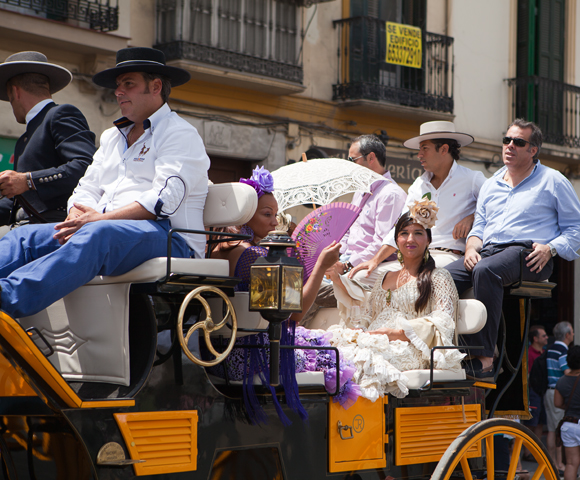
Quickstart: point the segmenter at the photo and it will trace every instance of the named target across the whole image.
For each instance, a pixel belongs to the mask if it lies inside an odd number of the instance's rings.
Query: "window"
[[[572,99],[577,93],[571,91],[564,83],[565,4],[565,0],[518,0],[517,63],[516,116],[525,118],[538,124],[545,134],[547,142],[562,144],[563,138],[570,136],[565,125],[565,106],[571,93]]]
[[[273,0],[158,0],[159,21],[158,36],[160,44],[182,40],[191,44],[202,45],[230,52],[296,65],[298,48],[298,8],[295,4]]]

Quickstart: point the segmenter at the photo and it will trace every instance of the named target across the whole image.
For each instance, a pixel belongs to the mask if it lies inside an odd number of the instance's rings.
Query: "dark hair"
[[[221,236],[213,235],[209,235],[208,241],[212,241],[209,248],[211,253],[215,252],[224,251],[223,252],[231,250],[239,245],[243,242],[249,243],[253,246],[256,246],[257,244],[254,239],[248,240],[241,240],[223,241],[216,243],[212,242],[215,240],[220,240]],[[240,234],[243,226],[242,225],[238,226],[218,227],[212,231],[219,232],[232,233],[236,234]],[[273,196],[273,193],[269,192],[264,192],[264,195],[269,195]]]
[[[431,294],[432,285],[431,276],[435,267],[435,263],[431,255],[429,254],[427,262],[422,262],[419,268],[417,280],[417,287],[419,292],[419,296],[415,303],[415,309],[418,314],[426,308]],[[400,231],[409,225],[415,223],[409,212],[405,212],[399,219],[395,227],[395,243],[397,241]],[[427,233],[427,237],[430,244],[432,239],[431,229],[425,229]]]
[[[529,121],[519,118],[517,118],[508,126],[508,130],[513,126],[519,127],[521,129],[529,129],[533,130],[530,136],[530,144],[529,148],[537,147],[537,153],[533,156],[533,160],[538,160],[543,140],[542,130],[533,122]]]
[[[361,155],[367,155],[371,153],[374,153],[380,165],[384,168],[386,165],[386,149],[384,144],[377,135],[372,134],[370,135],[362,135],[354,139],[351,143],[358,143]]]
[[[144,72],[140,72],[144,79],[147,84],[156,79],[160,79],[162,83],[161,96],[164,103],[168,102],[171,91],[171,82],[169,78],[163,75],[159,74],[150,73]]]
[[[568,348],[567,358],[567,362],[569,369],[576,370],[580,369],[580,345],[575,345]]]
[[[23,73],[10,78],[7,83],[7,87],[14,85],[19,87],[30,94],[39,95],[50,95],[50,85],[49,78],[45,75],[37,73]]]
[[[539,335],[539,331],[542,330],[546,331],[545,330],[544,326],[539,325],[535,325],[530,327],[530,330],[528,336],[529,343],[531,344],[534,342],[534,338]]]
[[[436,151],[438,152],[442,145],[448,145],[449,149],[449,153],[454,160],[459,160],[460,154],[460,143],[453,139],[432,139],[431,141],[435,146]]]

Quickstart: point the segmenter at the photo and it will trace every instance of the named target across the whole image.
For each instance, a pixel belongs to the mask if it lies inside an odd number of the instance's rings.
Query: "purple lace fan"
[[[304,283],[308,279],[316,263],[316,261],[321,251],[335,240],[339,241],[345,234],[361,212],[361,208],[349,203],[343,202],[337,202],[325,205],[315,210],[309,214],[301,221],[292,234],[292,238],[296,243],[296,256],[304,266]]]

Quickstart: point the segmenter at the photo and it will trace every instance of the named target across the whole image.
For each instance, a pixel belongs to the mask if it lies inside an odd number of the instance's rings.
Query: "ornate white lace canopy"
[[[370,186],[376,181],[385,178],[369,169],[349,161],[337,158],[324,158],[320,159],[312,159],[305,162],[299,162],[282,167],[272,172],[274,180],[274,195],[277,201],[280,212],[295,206],[303,204],[310,204],[327,205],[337,198],[345,194],[357,191],[370,192]]]

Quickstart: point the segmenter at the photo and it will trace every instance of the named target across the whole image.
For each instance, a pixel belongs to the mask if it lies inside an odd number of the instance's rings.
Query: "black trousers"
[[[480,251],[481,259],[470,273],[465,269],[463,258],[444,267],[451,273],[460,296],[468,288],[473,287],[475,298],[483,303],[487,310],[487,323],[481,331],[471,335],[464,335],[463,338],[466,345],[475,346],[480,345],[484,346],[484,350],[473,351],[473,354],[492,358],[497,340],[503,300],[504,287],[519,281],[520,273],[520,253],[523,249],[532,248],[532,241],[520,242],[522,243],[488,245]],[[531,272],[524,259],[523,280],[528,281],[542,281],[548,279],[553,269],[553,259],[549,260],[540,273]]]

